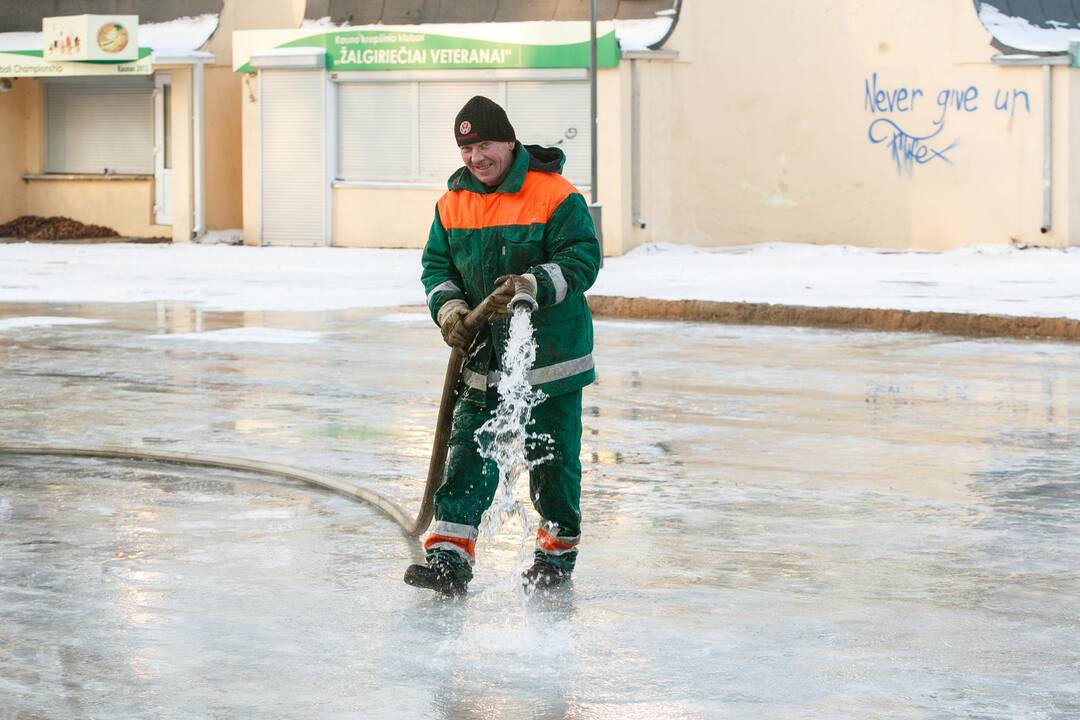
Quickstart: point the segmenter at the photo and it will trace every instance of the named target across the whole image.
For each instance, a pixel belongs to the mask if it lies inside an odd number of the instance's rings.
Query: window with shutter
[[[415,104],[415,83],[400,82],[349,83],[340,85],[338,106],[339,148],[338,178],[342,180],[364,182],[411,182],[417,177],[415,158],[417,115]]]
[[[86,173],[153,174],[154,168],[153,80],[148,78],[80,78],[76,80],[51,80],[45,82],[46,173]]]

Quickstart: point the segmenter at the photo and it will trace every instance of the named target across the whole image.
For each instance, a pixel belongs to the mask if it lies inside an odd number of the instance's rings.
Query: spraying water
[[[528,380],[528,373],[535,361],[536,349],[530,312],[520,308],[515,311],[510,323],[509,337],[502,365],[503,373],[498,385],[500,400],[493,417],[481,426],[476,434],[480,456],[494,462],[498,470],[498,485],[493,502],[483,516],[479,529],[481,537],[490,542],[501,527],[509,520],[518,520],[522,529],[522,536],[519,565],[524,565],[527,544],[532,532],[526,507],[514,497],[517,483],[522,476],[527,477],[531,468],[549,459],[551,455],[530,460],[526,458],[526,443],[531,437],[526,431],[533,409],[546,397],[542,392],[533,388]]]

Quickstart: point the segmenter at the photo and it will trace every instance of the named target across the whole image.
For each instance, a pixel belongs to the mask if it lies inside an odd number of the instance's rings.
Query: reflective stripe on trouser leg
[[[460,576],[466,580],[472,579],[471,565],[475,558],[476,529],[484,511],[490,504],[497,488],[498,474],[494,464],[480,458],[475,439],[475,431],[493,414],[495,403],[489,402],[482,407],[459,396],[453,415],[446,469],[442,484],[434,495],[435,521],[431,534],[445,535],[462,540],[467,528],[471,533],[471,544],[466,545],[454,540],[440,539],[429,546],[430,538],[425,542],[428,558],[438,556],[451,562]],[[455,534],[442,533],[438,528],[452,528]]]
[[[582,391],[579,390],[548,398],[533,410],[533,420],[528,429],[531,437],[527,444],[527,455],[534,461],[550,455],[551,458],[534,467],[530,474],[530,496],[541,519],[535,554],[536,558],[566,570],[572,570],[576,561],[581,525],[580,508],[581,465],[580,460]]]
[[[471,565],[475,558],[475,542],[479,531],[475,526],[436,520],[423,544],[426,551],[438,549],[455,553]]]

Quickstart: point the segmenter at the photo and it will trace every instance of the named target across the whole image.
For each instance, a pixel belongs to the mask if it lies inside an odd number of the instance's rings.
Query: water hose
[[[44,445],[0,445],[0,455],[49,456],[151,461],[180,465],[249,472],[295,480],[333,491],[369,504],[400,527],[407,536],[417,538],[427,529],[434,514],[433,497],[443,478],[458,382],[466,354],[456,347],[451,353],[446,373],[425,489],[419,512],[413,519],[398,504],[376,491],[331,476],[277,464],[230,457],[220,457],[109,446],[98,448]],[[485,299],[461,321],[474,339],[492,317],[500,312],[500,300],[496,298],[497,291]]]

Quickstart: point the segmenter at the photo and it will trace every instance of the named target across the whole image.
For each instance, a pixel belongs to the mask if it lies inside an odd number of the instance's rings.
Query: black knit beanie
[[[485,141],[503,141],[512,142],[516,140],[515,132],[503,108],[493,101],[483,96],[472,97],[457,114],[454,124],[454,135],[459,146]]]

